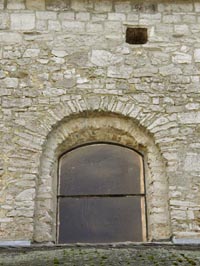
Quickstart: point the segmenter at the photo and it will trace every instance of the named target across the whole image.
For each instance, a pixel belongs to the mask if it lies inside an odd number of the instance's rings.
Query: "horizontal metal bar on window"
[[[112,195],[108,194],[105,194],[101,195],[59,195],[56,197],[61,198],[81,198],[96,197],[131,197],[138,196],[143,197],[146,195],[144,194],[110,194]]]

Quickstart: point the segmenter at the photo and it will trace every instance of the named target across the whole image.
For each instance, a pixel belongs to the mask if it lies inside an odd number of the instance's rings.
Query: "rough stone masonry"
[[[144,153],[147,206],[148,241],[170,240],[195,243],[200,242],[200,81],[200,1],[179,1],[161,0],[156,1],[122,0],[6,0],[0,0],[0,159],[0,243],[12,241],[41,242],[56,242],[56,199],[57,161],[62,152],[75,146],[92,141],[109,141],[130,146]],[[147,28],[148,39],[145,44],[126,44],[126,28]]]

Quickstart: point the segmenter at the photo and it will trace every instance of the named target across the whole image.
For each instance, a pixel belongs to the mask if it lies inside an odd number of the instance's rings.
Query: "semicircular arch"
[[[49,133],[43,146],[42,154],[40,159],[39,176],[37,182],[34,229],[34,241],[41,242],[55,242],[56,236],[56,213],[58,169],[58,160],[61,155],[68,150],[83,144],[95,142],[110,142],[130,147],[143,154],[145,163],[146,196],[147,200],[148,234],[148,240],[154,240],[169,239],[171,234],[168,199],[168,181],[166,173],[165,164],[159,149],[155,143],[151,134],[144,128],[134,119],[130,117],[126,117],[121,114],[97,112],[78,113],[73,116],[67,116],[58,121]]]

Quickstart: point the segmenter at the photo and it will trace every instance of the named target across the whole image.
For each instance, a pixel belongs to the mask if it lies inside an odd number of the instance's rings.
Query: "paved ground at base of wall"
[[[104,266],[102,265],[111,266],[127,265],[138,266],[187,266],[200,265],[200,246],[188,246],[152,245],[131,245],[133,246],[119,247],[120,246],[114,247],[110,246],[84,247],[77,246],[69,247],[42,247],[20,248],[0,248],[0,266],[6,266],[59,266]]]

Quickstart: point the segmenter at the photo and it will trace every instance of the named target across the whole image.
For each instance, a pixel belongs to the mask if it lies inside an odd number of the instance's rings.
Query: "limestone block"
[[[23,209],[17,210],[13,210],[9,212],[8,212],[7,216],[10,217],[33,217],[33,210],[27,209],[29,208],[25,208]]]
[[[22,108],[26,107],[31,106],[32,102],[31,99],[27,98],[22,98],[20,99],[3,99],[2,102],[2,106],[8,108],[16,107],[21,108]],[[28,143],[29,145],[31,144],[29,143]],[[14,170],[17,171],[17,169]]]
[[[185,14],[187,15],[183,15],[182,18],[182,22],[184,23],[188,23],[189,24],[194,23],[195,25],[196,21],[196,16],[193,14]]]
[[[194,212],[190,210],[189,211],[188,209],[187,214],[188,219],[192,220],[196,217],[194,217]]]
[[[18,181],[16,184],[17,187],[24,188],[34,188],[35,186],[35,181],[25,180],[21,180],[23,181]]]
[[[180,123],[185,124],[199,124],[200,122],[200,111],[192,111],[190,112],[182,113],[178,114],[178,116]]]
[[[75,12],[63,12],[59,13],[58,17],[61,21],[64,20],[74,20],[75,18]]]
[[[24,54],[23,57],[31,58],[32,57],[37,57],[39,55],[40,51],[40,49],[27,49]]]
[[[4,8],[4,6],[5,0],[0,0],[0,10],[3,10]]]
[[[192,61],[192,56],[188,54],[182,53],[177,53],[172,57],[172,61],[175,63],[183,64],[185,63],[189,63],[189,65]]]
[[[54,72],[56,73],[53,73],[51,77],[53,81],[56,81],[64,79],[63,78],[63,73],[58,72]]]
[[[93,21],[97,22],[106,20],[107,16],[108,15],[103,13],[101,14],[95,13],[90,15],[92,15],[92,21]]]
[[[200,48],[196,49],[194,51],[194,61],[196,62],[200,62]]]
[[[122,27],[120,26],[122,26],[120,21],[105,21],[104,25],[105,27],[105,32],[110,34],[115,33],[121,33],[122,29]]]
[[[18,86],[18,79],[16,78],[5,78],[4,81],[6,87],[9,88],[17,88]]]
[[[4,71],[0,70],[0,79],[4,78],[6,75]]]
[[[123,9],[123,12],[130,12],[131,10],[131,1],[117,1],[116,0],[115,5],[114,7],[116,12],[121,12]]]
[[[65,59],[64,58],[54,57],[53,56],[52,61],[53,61],[57,64],[64,64],[65,63]]]
[[[108,0],[103,0],[101,1],[97,0],[95,3],[95,11],[102,12],[108,12],[112,11],[112,2]]]
[[[159,13],[155,13],[157,14],[140,14],[140,21],[146,21],[146,24],[155,24],[161,21],[161,14]]]
[[[76,11],[82,11],[93,10],[94,1],[92,0],[75,0],[71,1],[71,8]]]
[[[134,12],[140,12],[153,13],[157,11],[157,3],[152,3],[144,2],[144,1],[141,3],[139,3],[139,0],[137,4],[134,4],[133,2],[133,6],[132,8]]]
[[[181,21],[181,16],[178,14],[174,15],[176,14],[169,14],[171,15],[165,14],[167,15],[163,15],[163,22],[166,23],[170,23],[168,24],[173,23],[180,23]]]
[[[35,14],[31,13],[15,13],[11,14],[11,29],[14,30],[33,30],[35,27]]]
[[[84,22],[76,21],[64,21],[63,20],[62,25],[63,30],[70,32],[70,33],[75,32],[84,32],[85,28],[85,24]]]
[[[61,26],[60,22],[56,20],[57,21],[53,20],[49,20],[48,23],[48,30],[53,31],[60,31],[61,30]]]
[[[43,90],[43,95],[49,97],[58,96],[65,95],[66,91],[65,89],[51,88],[46,89],[44,92]],[[60,85],[56,86],[59,87],[59,86]],[[58,84],[57,82],[56,84]]]
[[[64,50],[60,50],[54,49],[52,50],[52,54],[58,57],[64,57],[69,54]]]
[[[73,78],[65,79],[65,78],[61,80],[58,80],[56,83],[56,87],[59,88],[71,88],[75,86],[76,84],[76,80]]]
[[[16,9],[18,10],[25,9],[25,0],[7,0],[7,9]]]
[[[189,84],[191,81],[190,77],[186,76],[178,75],[172,75],[170,78],[170,82],[176,84]]]
[[[194,171],[200,171],[200,155],[199,153],[195,153],[189,152],[186,156],[184,162],[184,167],[183,167],[185,171],[189,172]]]
[[[175,34],[178,34],[185,35],[189,33],[189,29],[188,25],[175,25],[174,30]]]
[[[7,223],[12,221],[14,219],[10,218],[0,218],[0,223]]]
[[[108,77],[119,78],[123,78],[125,79],[130,78],[131,74],[132,74],[133,68],[129,66],[112,66],[108,67],[107,75]]]
[[[57,18],[57,13],[52,11],[37,11],[36,13],[36,17],[37,19],[46,20],[56,20]]]
[[[200,12],[200,3],[196,2],[197,3],[194,3],[195,10],[196,12]]]
[[[126,15],[123,13],[108,13],[108,20],[123,21],[127,20],[126,19]]]
[[[148,128],[150,129],[154,129],[153,128],[158,126],[161,125],[168,123],[170,121],[165,117],[161,117],[157,118],[155,121],[154,120]]]
[[[127,20],[130,21],[138,21],[139,19],[139,15],[135,13],[128,13],[127,16]]]
[[[200,104],[198,103],[188,103],[187,105],[186,103],[186,107],[185,105],[186,109],[191,110],[198,110],[200,108]]]
[[[180,220],[186,220],[187,216],[187,215],[185,210],[180,210],[174,209],[176,210],[172,210],[171,214],[173,218],[173,219]]]
[[[90,13],[88,12],[78,12],[76,15],[76,19],[82,21],[89,21],[90,19]]]
[[[89,23],[91,22],[87,23],[86,27],[86,31],[90,33],[96,33],[103,32],[103,25],[98,23]]]
[[[60,11],[64,10],[68,10],[70,7],[70,0],[46,0],[46,9],[49,10]]]
[[[123,57],[119,55],[115,55],[105,50],[93,50],[91,54],[91,62],[97,66],[99,66],[103,67],[116,64],[122,62],[123,58]]]
[[[192,12],[193,10],[193,4],[191,3],[170,3],[171,9],[173,12]]]
[[[163,12],[192,12],[193,10],[193,4],[191,3],[177,3],[168,2],[164,3],[159,3],[158,6],[158,11]]]
[[[150,99],[148,95],[142,93],[140,94],[134,94],[133,97],[136,101],[136,102],[143,103],[149,103],[150,101]]]
[[[182,73],[181,69],[178,68],[171,64],[169,65],[160,67],[159,70],[160,74],[164,76],[173,75],[180,75]]]
[[[27,9],[34,10],[45,10],[45,0],[26,0],[26,5]]]
[[[77,80],[77,84],[82,84],[87,83],[90,81],[86,78],[78,77]]]
[[[47,21],[45,20],[38,20],[37,18],[36,25],[36,30],[43,31],[47,30]]]
[[[27,189],[18,194],[15,199],[17,200],[15,201],[30,201],[34,199],[35,197],[35,189],[31,188],[32,189]]]
[[[133,76],[136,77],[150,77],[158,73],[158,68],[154,67],[150,65],[147,67],[136,69],[133,71]]]
[[[8,29],[9,25],[9,14],[7,13],[0,13],[0,30],[3,30]]]

